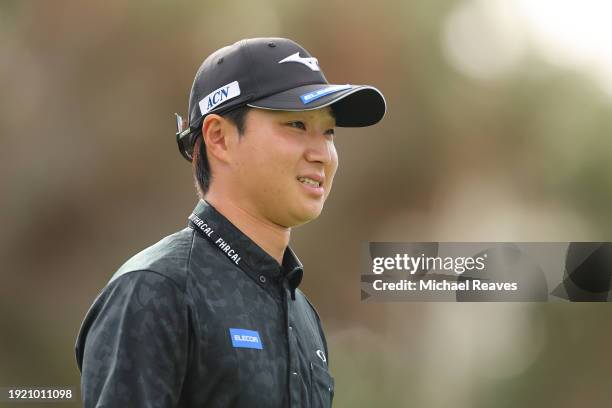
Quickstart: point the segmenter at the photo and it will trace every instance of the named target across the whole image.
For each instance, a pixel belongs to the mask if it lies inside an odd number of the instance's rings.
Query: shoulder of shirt
[[[133,272],[149,272],[156,273],[165,277],[174,282],[182,292],[185,292],[187,277],[187,273],[193,242],[194,230],[187,227],[164,238],[133,256],[122,265],[114,274],[108,283],[109,285],[120,277]]]
[[[314,315],[317,319],[317,320],[321,321],[320,317],[316,309],[312,303],[304,293],[298,288],[297,287],[295,292],[296,298],[296,300],[303,303],[305,302],[314,314]]]

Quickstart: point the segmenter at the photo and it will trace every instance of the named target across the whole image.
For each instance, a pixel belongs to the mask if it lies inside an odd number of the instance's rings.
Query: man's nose
[[[307,160],[313,162],[320,162],[324,164],[328,164],[331,160],[332,154],[331,150],[333,146],[326,135],[320,132],[314,132],[309,135],[308,139],[308,144],[305,155]]]

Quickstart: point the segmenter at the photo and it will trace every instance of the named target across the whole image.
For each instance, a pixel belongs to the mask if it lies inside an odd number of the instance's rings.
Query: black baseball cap
[[[386,110],[386,102],[381,92],[374,87],[366,85],[330,84],[325,77],[316,59],[306,50],[294,41],[283,38],[253,38],[242,40],[218,50],[206,58],[196,73],[190,94],[188,119],[186,123],[177,113],[177,141],[180,152],[187,160],[191,161],[194,142],[200,130],[204,118],[210,113],[223,114],[244,105],[257,108],[273,110],[294,111],[312,110],[328,106],[332,106],[337,127],[361,127],[373,125],[382,119]]]

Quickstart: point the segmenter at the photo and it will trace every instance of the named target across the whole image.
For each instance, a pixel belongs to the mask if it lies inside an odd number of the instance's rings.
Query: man
[[[318,315],[298,287],[303,275],[302,265],[288,245],[291,228],[317,218],[329,193],[338,162],[333,139],[335,126],[367,126],[379,121],[387,109],[382,94],[371,86],[329,85],[316,60],[296,42],[280,38],[245,39],[215,52],[204,61],[195,77],[189,100],[189,126],[185,131],[181,117],[177,136],[180,153],[193,163],[194,175],[200,200],[189,218],[188,227],[167,237],[131,258],[115,273],[85,316],[76,344],[77,363],[82,374],[82,396],[86,407],[330,407],[335,384],[328,370],[328,349]]]

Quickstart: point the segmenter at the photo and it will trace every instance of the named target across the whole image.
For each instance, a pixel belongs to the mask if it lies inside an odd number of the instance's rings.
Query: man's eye
[[[300,121],[292,121],[294,122],[289,122],[288,125],[292,127],[300,129],[305,130],[306,128],[304,123]]]
[[[330,129],[326,131],[325,134],[333,137],[335,134],[335,133],[334,129]]]

